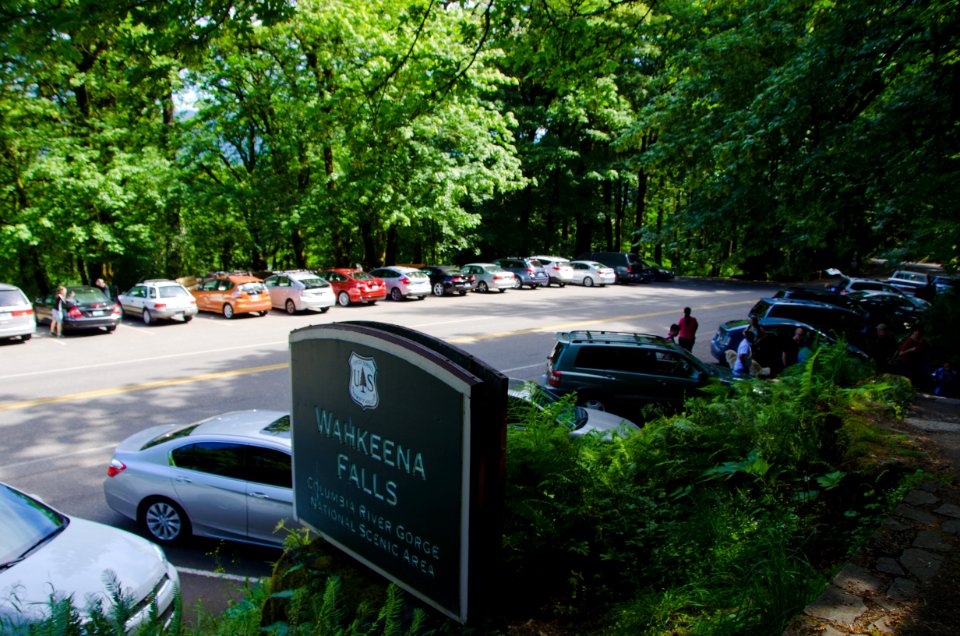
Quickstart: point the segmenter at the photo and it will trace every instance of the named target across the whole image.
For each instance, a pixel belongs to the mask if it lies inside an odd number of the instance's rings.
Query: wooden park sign
[[[294,503],[295,517],[334,545],[450,617],[464,624],[488,603],[499,550],[502,519],[507,380],[503,375],[461,350],[419,332],[392,325],[368,322],[343,322],[297,329],[290,334]]]

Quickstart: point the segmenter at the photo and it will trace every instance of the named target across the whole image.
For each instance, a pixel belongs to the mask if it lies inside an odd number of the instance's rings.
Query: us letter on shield
[[[379,397],[376,384],[377,367],[374,359],[360,356],[352,352],[349,359],[350,369],[350,380],[349,387],[350,395],[354,402],[364,409],[375,409],[379,403]]]

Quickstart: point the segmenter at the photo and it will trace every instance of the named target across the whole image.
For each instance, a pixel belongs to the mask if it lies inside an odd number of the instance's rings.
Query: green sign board
[[[490,542],[481,549],[471,545],[473,519],[479,514],[489,515],[497,509],[488,496],[476,497],[489,488],[489,451],[475,452],[476,426],[488,430],[488,436],[503,436],[503,422],[490,421],[490,382],[440,353],[444,346],[429,347],[429,338],[408,339],[394,329],[379,329],[375,323],[335,323],[293,331],[290,336],[292,392],[294,500],[295,516],[330,542],[452,618],[465,623],[472,599],[471,583],[483,580],[471,567],[488,568]]]

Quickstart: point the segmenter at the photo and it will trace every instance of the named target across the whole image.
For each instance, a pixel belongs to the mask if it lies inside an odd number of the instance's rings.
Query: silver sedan
[[[475,291],[484,293],[496,290],[502,293],[509,289],[516,287],[517,278],[513,273],[508,271],[497,265],[490,263],[470,263],[461,268],[464,274],[468,274],[474,276],[476,281]]]
[[[602,287],[608,284],[614,284],[616,281],[616,273],[612,268],[595,261],[572,261],[571,264],[573,271],[573,283],[580,284],[587,287],[591,287],[597,285]]]
[[[113,510],[137,522],[155,542],[172,545],[194,535],[274,546],[282,545],[284,533],[277,530],[278,522],[289,522],[293,519],[290,422],[289,414],[278,411],[251,410],[228,413],[191,424],[153,427],[130,436],[118,446],[108,467],[103,489],[107,503]]]

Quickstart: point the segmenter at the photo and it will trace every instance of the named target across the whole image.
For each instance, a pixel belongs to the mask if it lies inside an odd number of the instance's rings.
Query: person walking
[[[691,352],[695,342],[696,334],[698,327],[698,322],[696,318],[691,315],[692,309],[686,306],[683,310],[683,315],[678,322],[679,329],[677,341],[681,347]]]
[[[62,338],[62,324],[64,312],[66,309],[66,287],[60,286],[57,290],[57,294],[53,301],[53,306],[51,312],[51,317],[50,330],[51,336],[58,338]]]

